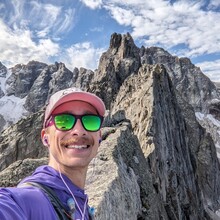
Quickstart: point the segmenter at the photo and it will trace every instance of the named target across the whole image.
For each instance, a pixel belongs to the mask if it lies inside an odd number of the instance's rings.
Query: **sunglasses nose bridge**
[[[81,117],[79,116],[75,116],[75,120],[76,120],[74,125],[72,129],[71,130],[71,134],[74,135],[82,136],[86,134],[87,131],[85,130],[82,124]]]

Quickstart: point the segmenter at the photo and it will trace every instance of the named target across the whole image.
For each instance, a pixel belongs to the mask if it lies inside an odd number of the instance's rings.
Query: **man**
[[[17,187],[7,188],[0,189],[0,220],[48,220],[63,219],[86,220],[91,219],[93,214],[91,209],[88,205],[88,199],[84,191],[87,170],[90,162],[96,155],[101,139],[101,126],[105,112],[105,106],[101,99],[91,93],[85,92],[79,89],[73,88],[69,88],[58,92],[52,95],[46,108],[43,128],[41,134],[42,141],[49,151],[49,164],[46,166],[42,166],[36,169],[32,175],[24,179]]]

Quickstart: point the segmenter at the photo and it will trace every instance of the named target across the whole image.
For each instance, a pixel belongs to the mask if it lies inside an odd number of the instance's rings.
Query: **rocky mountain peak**
[[[109,49],[115,49],[116,48],[117,49],[121,46],[122,36],[121,34],[113,33],[111,36],[110,42],[110,46]]]
[[[153,47],[155,46],[145,48],[143,45],[140,49],[140,55],[142,58],[143,60],[144,61],[146,60],[144,59],[143,58],[146,57],[151,56],[152,58],[153,56],[154,60],[158,57],[158,59],[163,56],[166,57],[164,56],[168,57],[172,55],[169,52],[162,48],[158,47]]]
[[[129,33],[123,35],[115,33],[111,36],[109,51],[110,52],[111,50],[111,54],[114,55],[118,54],[118,56],[120,59],[129,58],[129,57],[131,58],[136,57],[139,53],[139,47],[138,49],[133,40],[133,39]]]
[[[14,67],[9,70],[11,70],[11,74],[6,81],[6,95],[8,96],[13,95],[20,98],[24,98],[29,92],[33,84],[41,72],[47,65],[47,64],[42,63],[35,61],[31,61],[26,65],[22,64],[18,64]]]
[[[213,99],[220,97],[220,94],[217,89],[213,82],[206,76],[202,72],[200,68],[195,66],[190,60],[190,59],[185,57],[181,58],[177,57],[178,56],[173,56],[166,51],[162,48],[154,47],[146,48],[142,47],[140,51],[141,61],[142,64],[162,64],[165,66],[174,86],[177,90],[187,102],[191,104],[196,111],[208,112],[208,105],[207,101]]]
[[[103,88],[108,88],[107,94],[105,95],[100,94],[101,98],[106,101],[107,108],[111,108],[110,105],[109,100],[114,100],[116,94],[118,90],[126,78],[133,73],[137,73],[140,67],[141,63],[139,53],[139,49],[134,43],[133,39],[129,33],[123,35],[114,33],[111,37],[109,49],[104,53],[102,55],[100,59],[99,66],[94,76],[94,81],[99,81],[102,85]],[[96,86],[92,90],[97,90]]]
[[[25,107],[28,111],[33,113],[39,111],[45,104],[48,100],[48,96],[49,96],[54,93],[60,89],[63,89],[71,86],[73,82],[73,74],[70,70],[66,68],[65,64],[56,62],[55,64],[47,65],[42,69],[40,69],[39,73],[31,87],[26,97]],[[39,95],[40,90],[41,91],[41,95],[39,97]]]

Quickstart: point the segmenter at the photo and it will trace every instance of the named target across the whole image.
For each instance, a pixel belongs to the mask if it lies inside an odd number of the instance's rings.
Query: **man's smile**
[[[93,141],[86,137],[76,137],[66,140],[61,140],[60,145],[63,147],[70,149],[85,149],[89,148],[92,144],[93,146]]]
[[[90,145],[67,145],[64,147],[71,149],[86,149],[90,147]]]

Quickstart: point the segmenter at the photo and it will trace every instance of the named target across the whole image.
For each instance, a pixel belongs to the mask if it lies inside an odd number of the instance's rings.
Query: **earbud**
[[[45,134],[44,136],[43,139],[43,144],[48,147],[49,147],[49,143],[47,138]]]
[[[102,141],[102,139],[99,139],[99,145]]]

